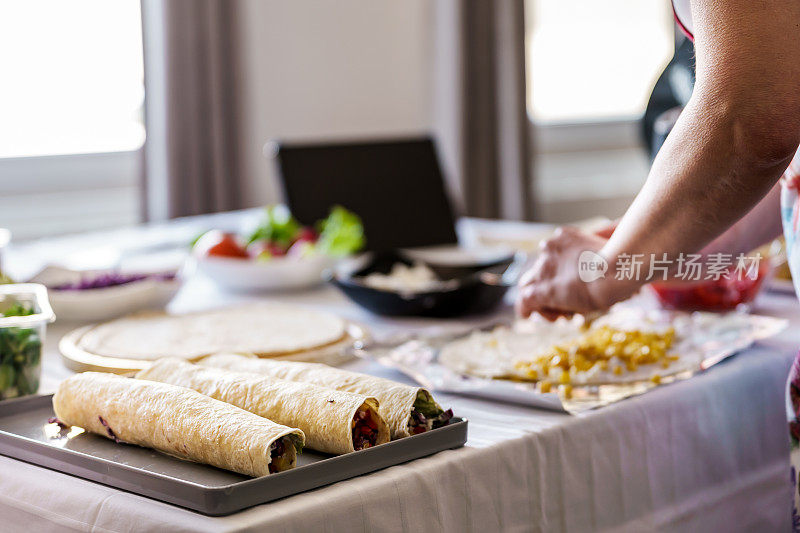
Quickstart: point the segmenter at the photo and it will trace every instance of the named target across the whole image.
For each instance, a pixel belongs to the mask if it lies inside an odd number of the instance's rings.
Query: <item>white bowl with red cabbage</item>
[[[145,273],[141,272],[123,272],[111,270],[77,271],[49,265],[30,280],[47,285],[50,303],[59,320],[89,322],[104,320],[143,310],[162,310],[180,289],[181,281],[174,271]]]

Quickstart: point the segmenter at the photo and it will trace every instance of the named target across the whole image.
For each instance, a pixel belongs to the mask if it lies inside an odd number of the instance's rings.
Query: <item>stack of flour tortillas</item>
[[[193,361],[213,353],[228,352],[257,355],[261,357],[324,362],[335,364],[348,346],[365,335],[361,329],[334,315],[308,308],[276,303],[250,303],[237,306],[184,314],[147,313],[133,315],[78,329],[65,336],[59,346],[68,366],[74,369],[130,371],[147,367],[151,361],[165,357],[175,357]]]

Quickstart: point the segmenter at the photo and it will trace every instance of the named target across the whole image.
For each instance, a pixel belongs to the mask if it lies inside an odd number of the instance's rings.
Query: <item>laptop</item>
[[[279,178],[287,204],[294,216],[303,224],[311,224],[326,217],[332,206],[341,205],[359,215],[363,221],[366,237],[366,251],[381,251],[402,248],[457,244],[453,209],[447,193],[434,142],[431,138],[419,138],[349,142],[329,142],[313,144],[278,143],[275,156]]]

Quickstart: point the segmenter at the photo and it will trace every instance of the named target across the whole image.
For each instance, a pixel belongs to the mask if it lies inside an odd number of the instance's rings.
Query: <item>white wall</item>
[[[431,94],[433,5],[426,0],[306,0],[299,2],[280,0],[243,0],[242,36],[245,78],[242,108],[244,112],[242,146],[248,179],[245,195],[249,206],[263,205],[278,199],[271,166],[261,151],[269,139],[310,140],[338,137],[347,138],[427,132],[431,129]]]
[[[434,70],[458,77],[459,58],[457,28],[448,28],[436,34],[433,23],[437,16],[446,21],[455,11],[451,0],[238,0],[242,7],[243,101],[242,147],[247,178],[245,193],[247,206],[260,206],[280,199],[271,164],[261,150],[269,139],[308,140],[386,136],[436,131],[444,134],[439,145],[440,159],[457,205],[460,197],[460,185],[452,178],[459,173],[455,147],[460,106],[450,93],[453,87],[434,83]],[[618,216],[629,203],[646,175],[648,163],[643,152],[633,144],[620,151],[620,136],[636,138],[637,131],[595,133],[592,128],[556,128],[555,132],[536,131],[536,217],[540,220],[563,222],[595,215]],[[608,150],[606,135],[613,140],[613,150]],[[607,183],[615,183],[614,191],[607,191]]]

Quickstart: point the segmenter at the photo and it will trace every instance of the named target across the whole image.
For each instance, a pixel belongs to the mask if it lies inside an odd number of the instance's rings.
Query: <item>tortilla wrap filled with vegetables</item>
[[[65,425],[78,426],[90,432],[121,442],[152,448],[180,458],[203,463],[255,477],[294,468],[296,461],[296,451],[303,446],[304,438],[302,431],[281,425],[226,403],[211,398],[189,389],[163,383],[127,378],[107,373],[87,372],[70,377],[62,382],[53,398],[53,405],[58,422]]]
[[[188,388],[282,424],[300,429],[306,434],[306,447],[332,454],[343,454],[385,443],[390,439],[388,426],[378,413],[378,402],[374,398],[359,394],[340,391],[307,383],[293,382],[267,376],[218,368],[202,367],[174,358],[157,360],[150,368],[139,372],[136,378],[161,382]]]
[[[322,364],[271,360],[232,354],[220,354],[207,357],[199,361],[199,365],[253,373],[291,381],[310,383],[342,391],[375,397],[379,403],[379,413],[390,427],[392,440],[434,429],[448,424],[453,415],[451,410],[444,411],[426,389],[419,387],[406,385],[386,379],[332,367]]]

